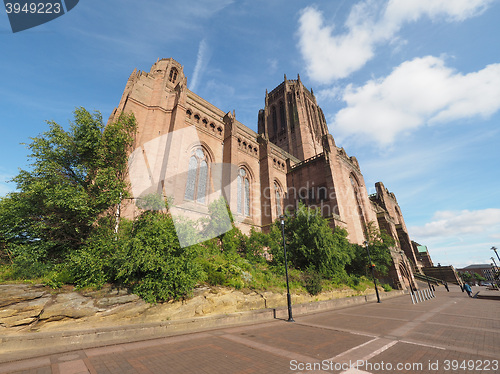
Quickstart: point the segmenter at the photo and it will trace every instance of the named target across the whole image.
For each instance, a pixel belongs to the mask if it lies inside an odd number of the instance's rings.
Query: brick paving
[[[375,303],[295,317],[295,323],[278,320],[239,327],[233,327],[138,342],[87,349],[8,363],[0,364],[0,373],[35,374],[68,374],[203,373],[342,373],[346,374],[387,373],[500,373],[500,331],[500,300],[471,299],[456,286],[451,286],[449,294],[441,286],[436,293],[436,298],[413,305],[409,295],[385,300],[381,304]]]

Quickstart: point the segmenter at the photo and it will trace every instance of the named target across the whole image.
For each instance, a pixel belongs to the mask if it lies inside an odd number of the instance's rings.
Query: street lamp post
[[[497,264],[494,258],[492,256],[491,258],[494,264],[497,269],[498,272],[498,268],[499,269]]]
[[[497,251],[497,248],[493,246],[492,245],[491,251],[492,249],[495,253],[500,263],[500,257]]]
[[[285,267],[286,277],[287,295],[288,313],[289,319],[288,317],[288,322],[296,322],[293,320],[292,313],[291,298],[289,288],[288,270],[287,261],[287,256],[285,240],[285,232],[284,230],[285,224],[284,215],[280,216],[280,220],[282,229],[283,245],[284,251]]]
[[[494,262],[491,264],[493,271],[493,279],[497,285],[497,287],[500,286],[500,280],[496,279],[496,275],[498,274],[500,269],[499,268],[494,258],[492,256],[491,259]],[[494,247],[493,247],[493,248],[497,249]]]
[[[381,303],[379,293],[377,287],[376,279],[374,273],[374,268],[375,266],[372,261],[371,258],[368,245],[368,241],[364,241],[367,252],[369,260],[369,266],[370,266],[373,279],[378,303]]]
[[[492,275],[492,286],[494,281],[497,287],[500,287],[500,279],[496,278],[498,277],[496,276],[500,274],[499,271],[498,267],[495,266],[494,263],[491,263]]]

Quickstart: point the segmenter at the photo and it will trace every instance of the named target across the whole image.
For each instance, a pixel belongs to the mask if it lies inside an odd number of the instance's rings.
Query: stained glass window
[[[250,183],[246,170],[240,167],[237,179],[237,214],[243,214],[246,216],[250,216]]]
[[[242,179],[241,175],[238,175],[237,178],[237,212],[238,214],[242,214],[243,213],[242,208]]]
[[[208,168],[207,162],[204,160],[200,162],[199,177],[198,184],[197,197],[197,201],[204,204],[205,203],[206,195],[207,184]]]
[[[189,161],[185,194],[185,200],[195,200],[199,203],[205,204],[206,200],[208,184],[208,179],[209,173],[207,160],[205,154],[201,148],[197,148],[192,154]]]
[[[192,156],[189,161],[189,165],[188,170],[186,187],[185,194],[185,199],[188,200],[194,200],[195,187],[196,183],[196,178],[198,163],[196,157]]]
[[[275,189],[276,201],[276,210],[277,216],[280,216],[282,213],[282,209],[281,196],[279,187],[276,182],[274,185]]]
[[[248,216],[250,215],[250,184],[248,178],[245,178],[245,215]]]

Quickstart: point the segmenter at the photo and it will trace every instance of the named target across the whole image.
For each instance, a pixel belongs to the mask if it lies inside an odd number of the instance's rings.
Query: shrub
[[[131,287],[133,292],[142,297],[145,301],[153,303],[173,299],[179,299],[190,294],[197,283],[205,279],[205,275],[198,263],[194,261],[198,254],[199,246],[193,246],[182,248],[179,243],[171,216],[157,211],[146,211],[135,221],[131,236],[117,252],[115,262],[116,272],[116,280],[126,286]]]
[[[299,203],[299,207],[294,216],[286,218],[285,229],[288,261],[290,266],[300,270],[313,269],[324,277],[332,278],[333,277],[342,278],[346,276],[345,265],[351,260],[352,254],[352,248],[347,239],[347,232],[340,228],[336,228],[334,232],[329,225],[328,221],[322,217],[320,211],[306,207]],[[282,246],[275,245],[271,250],[276,262],[282,261],[283,256],[282,254],[283,250]],[[277,228],[280,224],[277,220],[274,225]]]
[[[392,291],[392,287],[388,284],[381,284],[381,286],[385,292],[389,292]]]
[[[305,283],[305,287],[308,293],[312,295],[316,295],[322,292],[322,279],[321,275],[314,271],[310,271],[305,273],[304,272]]]

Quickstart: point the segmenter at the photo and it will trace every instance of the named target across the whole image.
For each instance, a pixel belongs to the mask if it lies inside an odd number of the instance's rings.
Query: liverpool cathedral
[[[137,200],[147,191],[160,193],[186,212],[207,212],[210,202],[222,195],[226,199],[236,224],[246,234],[252,229],[265,231],[285,211],[293,211],[301,203],[319,209],[332,228],[341,227],[346,229],[350,243],[363,244],[367,238],[367,226],[373,225],[391,235],[398,243],[391,253],[395,263],[384,281],[396,288],[405,288],[416,285],[413,275],[430,262],[428,254],[419,244],[411,241],[396,197],[380,182],[376,183],[376,194],[368,195],[358,160],[336,144],[328,128],[322,109],[318,106],[314,94],[303,85],[300,79],[285,79],[280,85],[265,94],[265,104],[258,114],[258,134],[237,120],[233,113],[221,110],[188,89],[182,65],[173,59],[158,59],[149,72],[134,70],[128,80],[119,104],[110,117],[110,121],[116,120],[121,113],[134,113],[138,125],[134,148],[128,161],[133,203],[123,206],[122,213],[130,218],[138,214]]]

